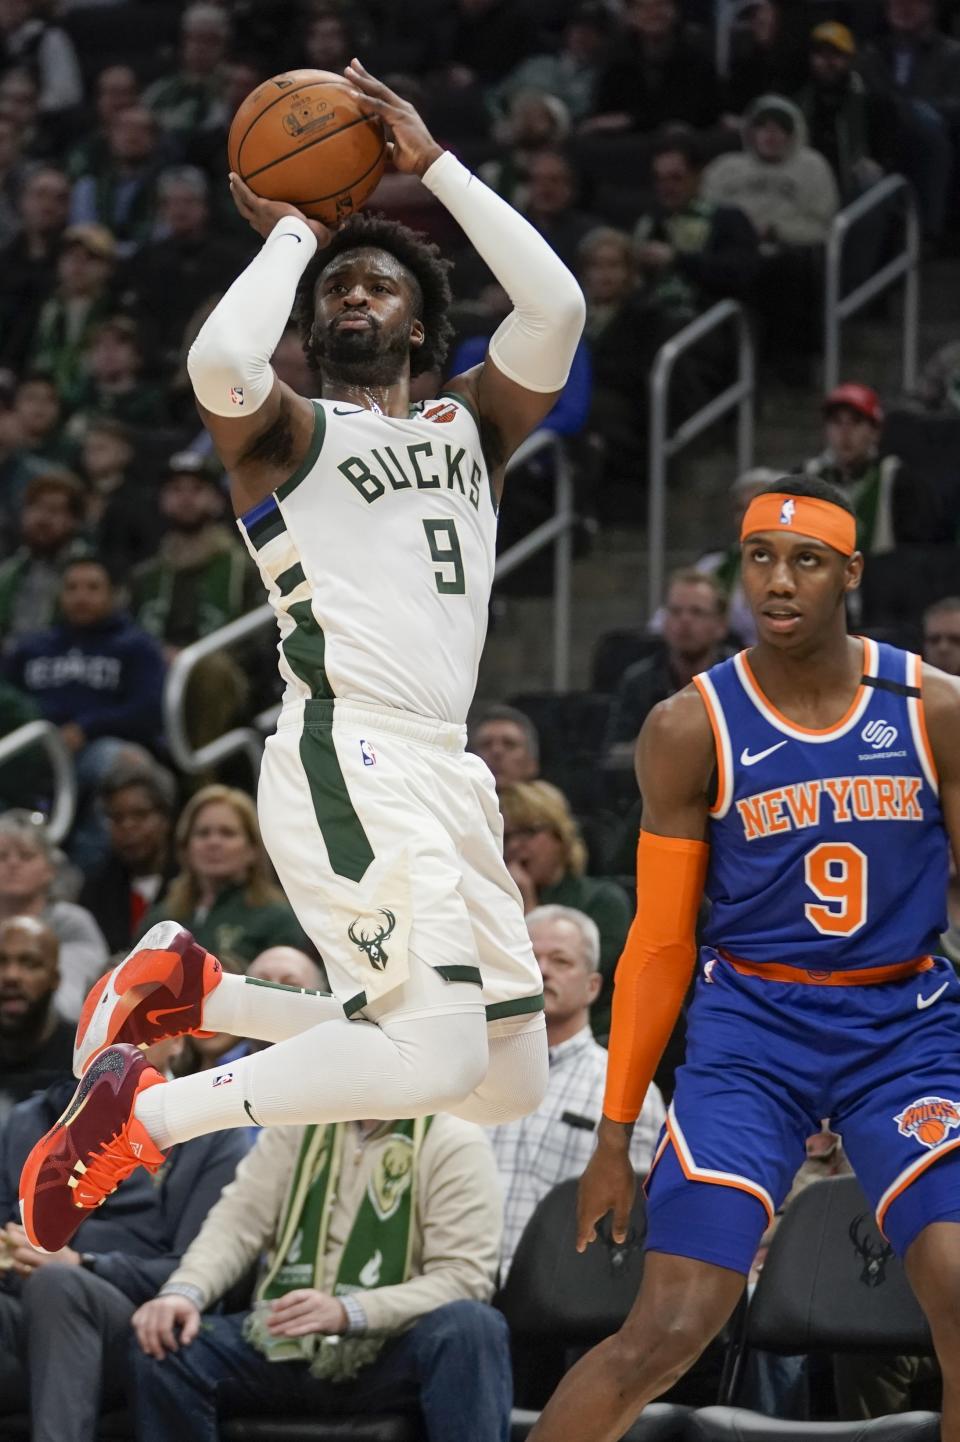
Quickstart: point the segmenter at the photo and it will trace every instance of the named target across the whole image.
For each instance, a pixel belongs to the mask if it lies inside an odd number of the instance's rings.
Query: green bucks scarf
[[[307,1360],[313,1375],[332,1381],[349,1380],[375,1359],[385,1340],[384,1336],[329,1336],[314,1334],[300,1338],[276,1338],[267,1329],[270,1302],[301,1287],[321,1290],[330,1219],[342,1165],[345,1129],[343,1123],[307,1127],[278,1229],[275,1253],[256,1290],[254,1306],[243,1329],[246,1339],[271,1361]],[[417,1168],[420,1148],[432,1118],[392,1122],[388,1133],[368,1143],[378,1150],[373,1172],[342,1253],[331,1293],[336,1296],[402,1283],[409,1275]]]

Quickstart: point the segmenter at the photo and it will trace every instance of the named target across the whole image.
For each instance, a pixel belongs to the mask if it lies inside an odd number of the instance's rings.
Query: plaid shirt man
[[[573,1036],[549,1049],[550,1070],[546,1096],[537,1110],[522,1119],[488,1129],[504,1191],[504,1225],[501,1265],[501,1283],[505,1278],[524,1227],[541,1199],[558,1183],[582,1173],[594,1151],[595,1133],[601,1114],[608,1052],[594,1040],[589,1024]],[[635,1171],[642,1177],[648,1171],[665,1117],[664,1103],[657,1086],[650,1086],[632,1136],[630,1154]]]

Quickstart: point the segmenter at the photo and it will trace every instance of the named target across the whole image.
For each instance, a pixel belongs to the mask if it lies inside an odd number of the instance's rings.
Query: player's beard
[[[403,375],[410,352],[410,334],[399,331],[385,336],[378,322],[372,319],[367,328],[356,330],[333,326],[324,334],[314,333],[314,359],[324,376],[334,381],[361,386],[382,386],[394,383]]]

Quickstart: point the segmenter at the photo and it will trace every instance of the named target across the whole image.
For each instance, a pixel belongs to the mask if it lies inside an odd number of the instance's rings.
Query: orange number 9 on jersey
[[[850,936],[864,925],[867,917],[867,878],[868,864],[866,855],[852,844],[823,842],[806,854],[804,864],[806,884],[822,904],[807,903],[804,908],[806,918],[820,934],[834,936]]]

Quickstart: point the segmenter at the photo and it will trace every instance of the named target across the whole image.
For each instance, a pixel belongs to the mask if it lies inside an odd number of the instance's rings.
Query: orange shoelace
[[[141,1165],[151,1172],[158,1170],[164,1159],[155,1160],[149,1156],[137,1155],[125,1129],[103,1145],[99,1153],[88,1163],[74,1194],[75,1205],[84,1209],[93,1209],[101,1205],[107,1197],[114,1192],[122,1181]],[[92,1193],[92,1200],[79,1200],[76,1194],[81,1193]],[[148,1143],[150,1150],[156,1152],[152,1143]]]

